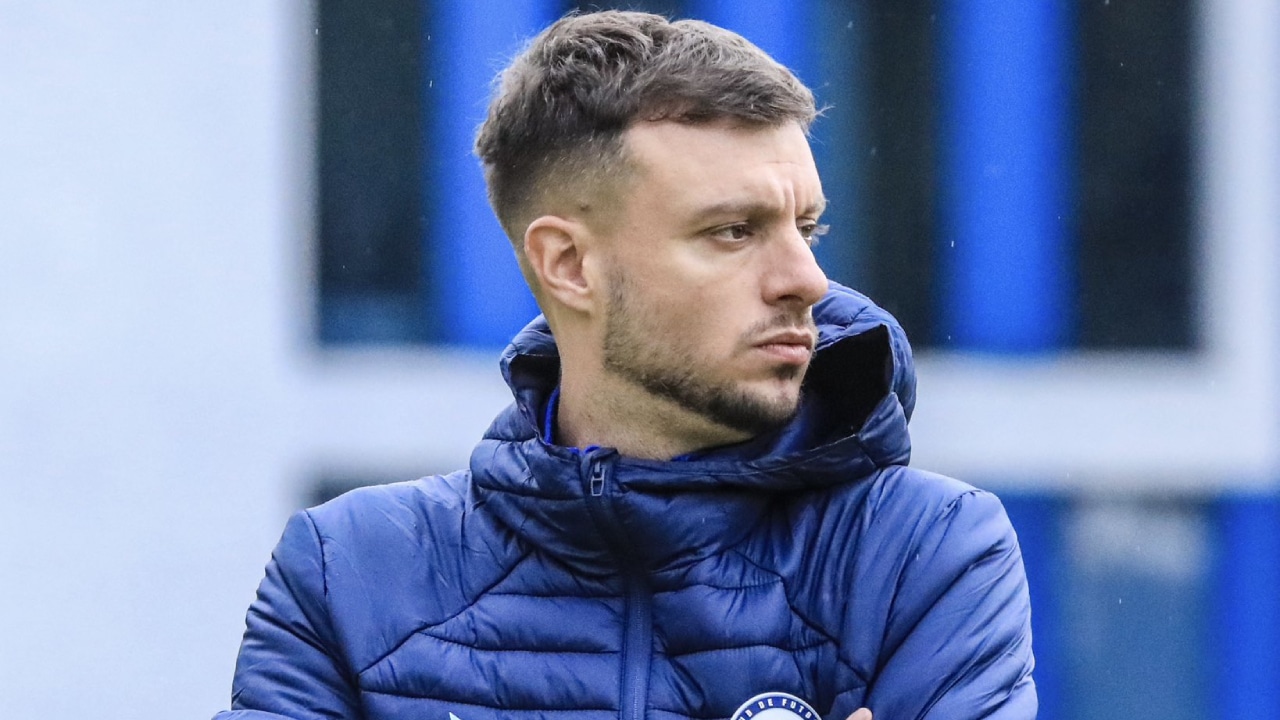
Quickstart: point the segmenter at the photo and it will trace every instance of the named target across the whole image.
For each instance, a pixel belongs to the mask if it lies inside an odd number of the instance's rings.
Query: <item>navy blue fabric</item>
[[[503,356],[502,369],[516,397],[475,447],[468,470],[412,482],[357,490],[290,519],[248,616],[234,682],[232,708],[216,720],[343,718],[441,720],[646,718],[660,720],[728,718],[744,700],[771,690],[807,699],[826,719],[843,720],[857,707],[870,706],[878,720],[1035,717],[1036,707],[1026,582],[1016,538],[997,498],[955,480],[909,468],[907,423],[916,397],[910,350],[898,323],[859,294],[835,285],[814,310],[821,336],[797,420],[774,436],[668,463],[623,457],[609,448],[569,449],[546,442],[541,423],[559,372],[555,343],[541,319],[519,334]]]

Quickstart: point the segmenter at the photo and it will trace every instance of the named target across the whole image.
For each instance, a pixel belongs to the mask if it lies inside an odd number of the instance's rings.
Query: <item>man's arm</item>
[[[317,531],[307,512],[299,512],[290,519],[268,565],[255,602],[250,606],[234,679],[231,711],[217,714],[214,720],[270,720],[359,719],[354,675],[334,648],[334,635],[326,602],[323,552]]]
[[[1025,573],[1016,537],[1000,502],[988,493],[973,491],[962,494],[943,509],[940,516],[913,529],[920,533],[898,576],[881,655],[865,703],[883,720],[978,720],[1031,720],[1036,716],[1037,700],[1031,673],[1034,663],[1031,650],[1030,609]],[[900,527],[897,532],[914,530]]]

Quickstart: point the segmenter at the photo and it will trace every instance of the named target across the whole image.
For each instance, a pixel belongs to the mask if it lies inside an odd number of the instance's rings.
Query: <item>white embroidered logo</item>
[[[779,692],[768,692],[756,696],[745,702],[734,714],[731,720],[820,720],[820,717],[815,710],[804,701],[790,694]]]
[[[449,720],[461,720],[454,713],[450,712],[449,713]]]

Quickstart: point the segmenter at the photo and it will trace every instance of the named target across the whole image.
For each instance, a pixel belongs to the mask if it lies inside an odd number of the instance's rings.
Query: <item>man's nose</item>
[[[806,308],[815,304],[823,297],[828,288],[828,280],[815,258],[809,242],[798,230],[792,228],[776,244],[776,251],[769,256],[769,266],[765,270],[767,279],[765,284],[766,300],[772,303],[787,303],[799,305]]]

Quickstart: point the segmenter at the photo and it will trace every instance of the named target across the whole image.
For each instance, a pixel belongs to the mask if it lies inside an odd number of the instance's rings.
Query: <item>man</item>
[[[751,718],[1033,718],[1036,710],[1025,579],[1016,540],[997,499],[956,481],[906,468],[914,387],[909,347],[897,323],[863,296],[828,282],[811,255],[825,201],[805,133],[815,114],[813,95],[790,73],[740,37],[710,25],[637,13],[606,12],[564,18],[542,33],[504,73],[477,142],[495,208],[544,315],[520,333],[503,355],[502,368],[516,398],[476,446],[468,470],[404,484],[359,490],[290,520],[248,617],[228,720],[311,718],[482,720],[497,718]]]

